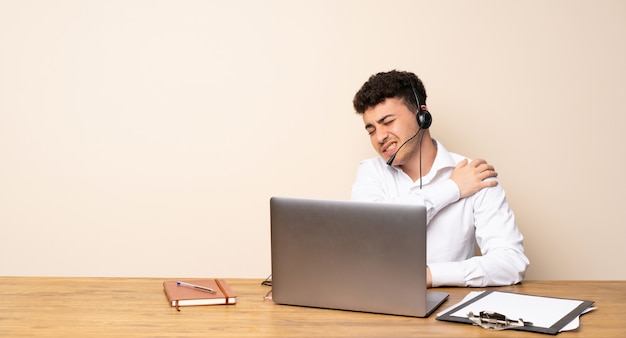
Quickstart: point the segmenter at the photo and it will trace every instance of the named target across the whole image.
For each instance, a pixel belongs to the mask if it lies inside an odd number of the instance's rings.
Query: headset
[[[415,86],[412,80],[411,81],[411,85],[417,106],[418,112],[416,116],[417,121],[419,129],[427,129],[431,126],[432,122],[432,116],[428,110],[426,110],[422,109],[416,90]]]
[[[427,129],[431,126],[432,122],[432,116],[428,110],[422,109],[415,87],[414,82],[411,78],[410,82],[417,106],[418,110],[416,117],[418,125],[418,131],[410,138],[405,141],[396,151],[389,159],[386,163],[387,165],[391,166],[401,148],[410,141],[417,136],[422,132],[421,136],[419,140],[421,146],[422,139],[424,134],[422,131]],[[419,156],[420,180],[420,184],[419,186],[422,190],[422,161],[421,150]]]

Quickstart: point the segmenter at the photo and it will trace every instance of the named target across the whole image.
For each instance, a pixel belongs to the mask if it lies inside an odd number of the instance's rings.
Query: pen
[[[177,285],[191,288],[203,291],[212,293],[216,293],[217,292],[208,287],[198,285],[184,282],[180,281],[177,281]]]

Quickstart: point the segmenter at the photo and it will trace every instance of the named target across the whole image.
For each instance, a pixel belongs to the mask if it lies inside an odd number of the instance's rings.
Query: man
[[[493,166],[480,159],[471,161],[460,155],[448,152],[441,143],[431,137],[429,128],[432,120],[426,104],[426,92],[422,82],[414,73],[393,71],[372,75],[355,96],[353,102],[356,112],[361,115],[372,145],[380,156],[360,162],[352,193],[352,200],[406,203],[425,205],[427,209],[427,287],[448,286],[466,286],[479,287],[491,285],[509,285],[522,281],[529,263],[523,248],[523,238],[515,223],[514,215],[507,202],[503,188],[498,183]],[[474,243],[480,247],[482,256],[474,256]]]

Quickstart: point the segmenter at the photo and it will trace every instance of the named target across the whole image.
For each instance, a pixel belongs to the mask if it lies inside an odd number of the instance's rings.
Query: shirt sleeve
[[[376,166],[373,162],[363,161],[359,166],[356,179],[353,185],[351,199],[357,201],[402,203],[409,204],[422,205],[426,207],[428,222],[440,211],[448,205],[460,199],[460,192],[457,185],[450,179],[424,186],[422,189],[416,188],[410,189],[409,194],[404,194],[392,193],[388,191],[389,187],[385,179],[392,180],[389,173],[380,172],[387,169]]]
[[[529,259],[524,255],[523,242],[523,237],[516,225],[514,215],[507,202],[504,191],[500,185],[494,187],[486,188],[469,197],[474,209],[475,235],[482,254],[459,262],[446,262],[429,264],[432,277],[433,286],[463,286],[478,287],[515,284],[521,282],[529,265]]]

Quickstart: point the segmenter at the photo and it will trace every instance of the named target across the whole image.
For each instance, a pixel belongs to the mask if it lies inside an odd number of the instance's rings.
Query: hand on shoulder
[[[450,178],[457,184],[460,192],[460,198],[464,198],[470,196],[484,188],[496,186],[499,183],[495,180],[486,180],[487,178],[496,177],[498,175],[493,166],[483,159],[476,159],[470,162],[466,159],[465,159],[458,163],[456,167],[452,173]]]

